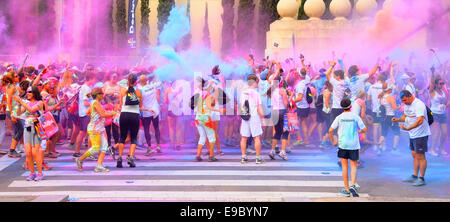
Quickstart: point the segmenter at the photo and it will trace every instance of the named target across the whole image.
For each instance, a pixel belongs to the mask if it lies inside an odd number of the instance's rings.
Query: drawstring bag
[[[140,103],[140,99],[137,97],[134,87],[129,87],[126,98],[125,105],[139,105]]]
[[[292,100],[288,106],[288,113],[287,111],[284,117],[284,131],[288,131],[291,132],[299,130],[299,125],[300,125],[296,111],[296,107]]]

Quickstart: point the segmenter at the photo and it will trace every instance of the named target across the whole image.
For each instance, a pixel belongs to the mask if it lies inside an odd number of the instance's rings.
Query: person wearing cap
[[[140,85],[139,89],[142,93],[143,104],[142,113],[142,124],[144,128],[144,134],[148,145],[147,152],[143,155],[147,156],[154,152],[151,143],[150,124],[153,124],[156,140],[156,148],[157,152],[161,153],[159,121],[160,107],[161,82],[155,78],[154,72],[146,76],[145,74],[141,75],[139,79]]]
[[[371,107],[367,110],[369,114],[373,117],[373,138],[374,142],[379,143],[383,142],[382,141],[381,129],[381,125],[384,119],[380,114],[381,114],[380,109],[380,101],[379,96],[383,91],[383,85],[386,81],[386,76],[388,76],[386,72],[383,72],[377,76],[377,81],[375,84],[371,85],[368,91],[368,96],[367,100],[371,102]],[[374,146],[374,151],[376,151],[378,155],[381,154],[381,150],[378,149],[381,148],[385,148],[383,147]]]
[[[395,111],[401,109],[396,103],[395,98],[392,94],[392,92],[395,87],[393,84],[383,83],[383,92],[379,94],[380,105],[384,107],[384,114],[382,124],[382,135],[380,138],[380,143],[379,147],[378,152],[384,151],[386,146],[385,142],[390,128],[394,135],[394,139],[392,148],[392,152],[397,150],[397,146],[399,142],[400,136],[400,131],[397,123],[390,120],[395,117]]]
[[[406,74],[403,74],[408,76],[409,77],[403,76],[402,76],[403,78],[401,79],[406,79],[407,81],[406,85],[404,86],[404,90],[407,90],[416,97],[417,97],[417,90],[415,86],[415,84],[416,78],[414,74],[410,75]]]
[[[310,105],[307,101],[307,90],[310,83],[310,78],[307,74],[307,70],[304,68],[302,68],[299,74],[297,70],[293,71],[294,76],[298,78],[297,84],[296,82],[295,87],[295,98],[294,102],[296,103],[297,110],[296,110],[303,133],[304,141],[301,134],[299,129],[297,132],[297,141],[293,143],[294,146],[301,145],[305,145],[309,144],[308,137],[308,132],[307,125],[306,121],[309,115],[310,109]]]
[[[405,104],[403,117],[397,118],[391,118],[392,122],[404,122],[404,124],[399,124],[400,129],[402,129],[408,132],[410,140],[410,148],[413,158],[413,174],[409,177],[403,180],[403,182],[408,182],[413,183],[413,186],[421,186],[426,184],[424,177],[427,166],[427,162],[425,154],[428,150],[428,138],[431,134],[430,126],[428,123],[428,118],[426,105],[422,101],[417,98],[409,90],[402,90],[400,93],[400,97],[403,103]]]
[[[351,195],[354,197],[358,197],[358,191],[356,187],[357,163],[359,156],[360,142],[358,133],[365,133],[367,129],[360,116],[357,115],[351,111],[352,105],[350,98],[344,98],[340,103],[341,107],[343,108],[344,112],[335,118],[329,129],[329,137],[333,145],[339,147],[337,157],[340,158],[342,169],[342,176],[345,188],[341,190],[340,194],[349,197]],[[351,178],[351,184],[349,187],[348,176],[348,160],[350,160]],[[335,140],[333,133],[338,128],[338,140]]]

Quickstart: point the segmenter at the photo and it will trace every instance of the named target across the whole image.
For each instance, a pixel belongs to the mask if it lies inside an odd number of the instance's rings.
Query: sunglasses
[[[27,91],[27,93],[34,93],[31,91]]]

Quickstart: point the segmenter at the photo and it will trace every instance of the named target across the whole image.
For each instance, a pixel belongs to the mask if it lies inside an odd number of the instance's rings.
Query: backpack
[[[125,105],[139,105],[140,103],[140,99],[137,97],[134,87],[129,87],[126,97]]]
[[[308,104],[311,104],[313,102],[313,98],[312,93],[310,87],[307,86],[306,93],[306,100]]]
[[[351,98],[351,92],[350,88],[346,88],[344,92],[343,100],[344,99],[346,98],[349,99]]]
[[[323,94],[322,94],[320,95],[319,95],[315,104],[316,107],[319,108],[323,107],[324,103],[323,98]]]
[[[433,113],[432,112],[428,106],[426,106],[427,116],[429,126],[430,125],[432,125],[434,121]]]
[[[244,121],[248,121],[250,118],[250,111],[249,102],[247,98],[242,106],[240,116]]]

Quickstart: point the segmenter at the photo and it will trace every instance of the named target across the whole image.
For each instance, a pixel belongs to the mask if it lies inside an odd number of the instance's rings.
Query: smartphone
[[[279,44],[275,42],[274,45],[274,47],[278,47],[279,45]]]

